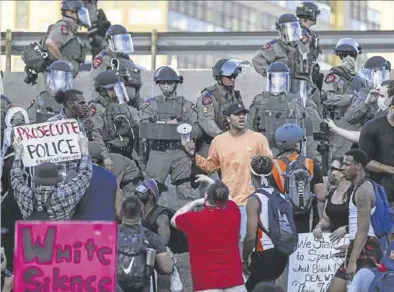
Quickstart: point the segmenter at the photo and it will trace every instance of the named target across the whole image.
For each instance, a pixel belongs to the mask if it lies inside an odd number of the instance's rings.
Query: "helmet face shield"
[[[241,73],[246,71],[251,68],[251,66],[249,62],[240,60],[230,59],[223,64],[221,68],[221,75],[224,76],[229,77],[234,75],[236,76]]]
[[[74,81],[74,77],[72,72],[68,72],[53,70],[52,70],[48,72],[46,82],[49,89],[52,93],[55,93],[60,90],[63,91],[73,88]]]
[[[110,99],[117,99],[120,105],[128,102],[129,100],[129,98],[125,87],[122,81],[119,83],[113,84],[102,86],[104,85],[100,86],[105,90],[107,94]]]
[[[91,24],[89,12],[87,8],[83,7],[82,7],[78,9],[77,13],[79,22],[84,26],[88,28],[92,27],[91,26]]]
[[[385,81],[390,79],[390,72],[386,67],[383,67],[379,68],[371,69],[365,68],[361,69],[360,74],[360,76],[367,80],[370,84],[370,86],[376,89],[380,88],[382,83]]]
[[[112,51],[118,53],[123,53],[127,54],[129,53],[133,53],[134,51],[133,41],[131,36],[128,32],[127,34],[109,35],[109,46],[111,50]]]
[[[290,89],[290,76],[288,72],[267,72],[266,82],[265,83],[266,91],[271,93],[273,94],[288,93]]]
[[[279,25],[281,36],[284,40],[289,42],[293,41],[297,41],[301,39],[302,34],[301,32],[301,28],[299,23],[298,21],[296,22],[285,23],[279,24]]]

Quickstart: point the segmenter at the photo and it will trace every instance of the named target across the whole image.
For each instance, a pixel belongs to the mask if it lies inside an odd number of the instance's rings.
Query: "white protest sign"
[[[348,239],[344,238],[338,242],[332,243],[329,239],[330,233],[323,233],[323,236],[321,240],[315,240],[312,233],[303,233],[299,235],[297,250],[289,257],[288,292],[326,292],[336,272],[345,259],[343,258],[337,258],[334,254],[339,252],[338,247],[343,245],[348,244]]]
[[[75,119],[70,119],[64,120],[22,126],[14,128],[15,137],[20,137],[24,148],[21,158],[25,167],[32,167],[45,162],[59,163],[58,162],[74,160],[81,158],[81,153],[78,141],[78,135],[80,131],[78,123]]]

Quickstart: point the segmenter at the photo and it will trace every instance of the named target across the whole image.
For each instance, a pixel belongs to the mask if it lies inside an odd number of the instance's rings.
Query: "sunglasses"
[[[163,85],[165,84],[172,85],[176,82],[174,81],[160,81],[160,84]]]
[[[333,171],[337,171],[342,172],[342,169],[340,169],[335,167],[331,167],[330,170]]]

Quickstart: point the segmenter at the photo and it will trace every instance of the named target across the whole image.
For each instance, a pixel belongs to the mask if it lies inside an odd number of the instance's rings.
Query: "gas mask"
[[[347,56],[342,59],[342,63],[341,65],[352,73],[354,73],[355,72],[356,62],[355,58],[351,56]]]

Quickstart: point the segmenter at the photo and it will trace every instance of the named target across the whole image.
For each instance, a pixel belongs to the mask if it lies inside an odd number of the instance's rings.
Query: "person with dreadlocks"
[[[271,158],[267,156],[253,156],[251,164],[251,181],[256,190],[249,198],[246,206],[247,216],[247,230],[243,245],[242,257],[243,271],[245,275],[249,275],[247,282],[245,284],[247,291],[252,291],[257,284],[261,282],[265,282],[274,284],[286,268],[289,256],[278,250],[270,234],[265,230],[272,230],[270,224],[270,206],[273,205],[271,201],[273,197],[278,196],[285,200],[285,198],[274,185],[272,176],[273,162]],[[288,221],[294,228],[295,234],[295,223],[291,224],[292,219],[291,206],[287,202],[289,212]]]

